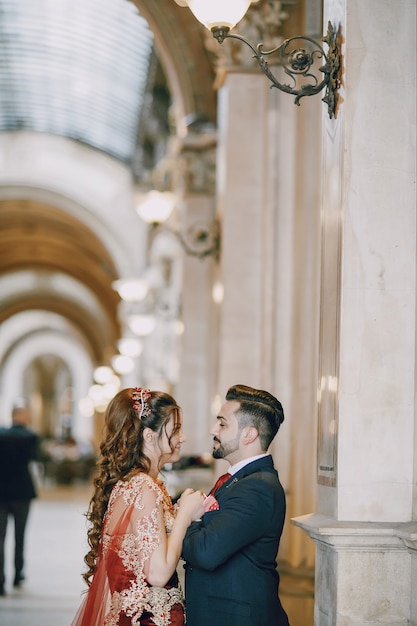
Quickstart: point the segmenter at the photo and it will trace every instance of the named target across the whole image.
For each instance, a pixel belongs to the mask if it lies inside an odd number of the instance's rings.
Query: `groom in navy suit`
[[[266,452],[284,419],[283,409],[279,401],[268,392],[241,385],[235,385],[228,390],[225,403],[221,409],[211,433],[213,437],[213,457],[226,459],[230,463],[229,473],[220,480],[223,484],[212,489],[210,500],[211,505],[201,521],[192,523],[187,531],[183,544],[183,557],[185,561],[185,586],[187,626],[210,626],[217,624],[224,626],[290,626],[278,596],[279,578],[276,568],[276,558],[285,517],[285,495],[270,455]]]

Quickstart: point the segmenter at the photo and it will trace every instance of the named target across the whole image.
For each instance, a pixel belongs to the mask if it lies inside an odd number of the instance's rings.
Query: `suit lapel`
[[[228,489],[245,477],[260,471],[270,471],[268,472],[276,473],[273,463],[272,456],[268,455],[252,462],[246,465],[221,486],[218,492],[226,493]]]

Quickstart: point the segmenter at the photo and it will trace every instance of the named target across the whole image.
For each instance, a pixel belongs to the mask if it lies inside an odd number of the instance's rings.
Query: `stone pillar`
[[[181,305],[181,318],[184,324],[180,362],[181,373],[177,387],[176,396],[183,410],[184,428],[187,440],[183,447],[184,454],[199,455],[211,452],[211,439],[209,433],[213,416],[212,410],[213,398],[215,394],[215,376],[217,364],[218,308],[212,297],[213,286],[218,268],[219,256],[215,249],[217,244],[217,223],[215,217],[215,155],[217,138],[215,132],[191,133],[184,141],[176,161],[177,189],[181,192],[183,198],[180,229],[185,244],[188,248],[183,257],[183,267]],[[199,232],[208,234],[199,241],[196,236]]]
[[[218,207],[222,222],[222,242],[221,273],[224,291],[220,330],[219,391],[223,396],[229,386],[238,383],[257,386],[262,384],[265,364],[264,355],[268,347],[264,340],[265,326],[264,311],[267,295],[266,265],[269,249],[266,241],[270,216],[270,200],[267,193],[268,167],[268,156],[267,152],[269,89],[265,76],[260,74],[231,73],[219,93],[219,148],[217,168],[218,172]]]
[[[320,234],[320,115],[322,104],[319,98],[303,101],[301,107],[295,107],[292,96],[270,89],[270,81],[259,71],[241,71],[228,72],[219,94],[218,208],[222,223],[221,277],[225,288],[220,324],[218,390],[222,397],[230,385],[240,383],[266,389],[277,395],[283,404],[287,419],[270,449],[287,492],[288,517],[309,512],[315,505],[315,469],[317,350],[319,290]],[[313,565],[314,548],[307,536],[287,522],[278,556],[292,565]]]
[[[406,0],[334,1],[325,1],[325,18],[341,28],[344,70],[337,119],[325,119],[322,218],[322,267],[319,386],[318,495],[317,513],[294,520],[316,541],[316,626],[368,626],[417,624],[416,599],[417,509],[416,503],[417,431],[415,404],[416,382],[416,295],[415,91],[416,6]]]

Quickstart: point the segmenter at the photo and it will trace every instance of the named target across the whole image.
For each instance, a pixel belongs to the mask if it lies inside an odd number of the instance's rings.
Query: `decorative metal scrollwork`
[[[263,50],[263,42],[255,46],[241,36],[230,32],[227,28],[212,28],[213,36],[221,43],[227,38],[232,38],[241,41],[250,47],[261,69],[271,82],[271,86],[295,96],[294,103],[299,107],[301,98],[314,95],[326,89],[323,101],[327,104],[329,117],[334,118],[337,104],[337,91],[340,85],[340,52],[335,29],[329,20],[327,34],[321,39],[330,47],[327,54],[319,43],[309,37],[301,36],[295,36],[287,39],[274,49],[267,51]],[[276,62],[292,80],[292,84],[285,84],[280,82],[271,70],[267,58],[277,54]],[[297,47],[300,41],[307,43],[306,47]],[[323,64],[318,67],[319,60],[324,60]],[[300,86],[300,78],[303,82]]]
[[[187,255],[194,256],[201,259],[206,257],[212,255],[218,260],[220,251],[220,235],[218,222],[214,221],[213,223],[208,225],[204,224],[195,224],[188,227],[184,234],[177,231],[172,231],[178,239]]]

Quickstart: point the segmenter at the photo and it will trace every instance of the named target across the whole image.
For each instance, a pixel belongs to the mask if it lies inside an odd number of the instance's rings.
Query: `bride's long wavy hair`
[[[98,471],[94,481],[94,491],[86,516],[91,525],[88,531],[88,541],[90,548],[84,559],[88,569],[83,575],[85,581],[89,586],[95,571],[103,520],[107,509],[112,487],[120,480],[127,480],[138,471],[149,472],[151,461],[143,452],[143,429],[149,428],[161,438],[172,415],[174,416],[174,428],[170,436],[169,441],[172,451],[171,439],[181,428],[181,411],[174,398],[165,392],[151,391],[148,403],[150,409],[139,418],[140,413],[135,406],[135,388],[127,388],[119,392],[110,402],[105,413],[105,424],[102,442],[100,446],[100,454],[97,464]]]

